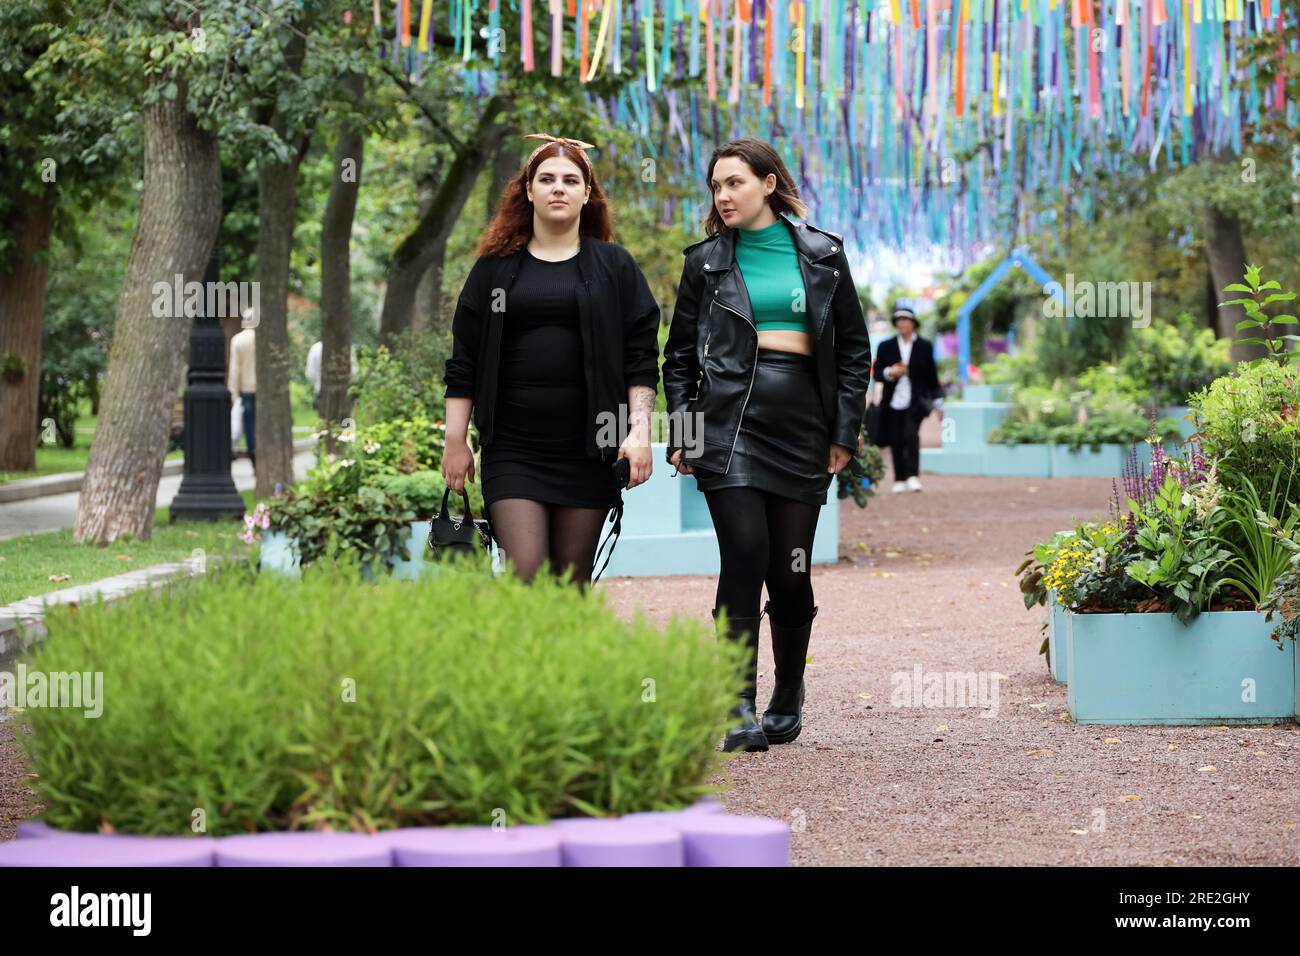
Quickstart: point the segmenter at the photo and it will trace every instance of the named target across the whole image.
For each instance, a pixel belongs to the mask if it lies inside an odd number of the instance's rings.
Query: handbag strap
[[[460,501],[464,502],[465,510],[464,520],[471,523],[474,519],[474,510],[469,505],[469,494],[465,493],[465,488],[460,488]],[[438,518],[451,518],[447,513],[447,498],[451,498],[451,485],[447,485],[446,491],[442,493],[442,511],[438,511]]]
[[[623,515],[624,505],[621,494],[618,504],[612,509],[608,520],[614,525],[606,535],[605,540],[598,548],[596,553],[598,558],[606,543],[610,543],[610,548],[599,571],[591,580],[592,584],[596,583],[606,568],[612,555],[621,531],[621,522]]]
[[[474,517],[466,489],[462,488],[460,492],[464,508],[464,514],[463,521],[468,521],[473,527]],[[449,484],[445,489],[440,512],[433,520],[451,520],[448,511],[448,504],[451,491]],[[485,503],[483,515],[486,524],[489,541],[495,540],[493,529],[486,503]]]

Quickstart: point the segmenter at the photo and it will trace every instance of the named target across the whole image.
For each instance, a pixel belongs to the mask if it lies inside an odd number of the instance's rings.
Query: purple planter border
[[[75,833],[59,831],[39,821],[23,821],[16,840],[0,846],[0,868],[34,866],[657,866],[789,866],[789,826],[782,821],[765,817],[728,815],[720,802],[707,798],[681,811],[633,813],[619,818],[562,818],[540,826],[493,827],[426,827],[392,830],[373,835],[311,832],[267,833],[216,838]]]

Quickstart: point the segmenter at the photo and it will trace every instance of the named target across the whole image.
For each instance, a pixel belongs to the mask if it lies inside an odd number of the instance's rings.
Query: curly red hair
[[[607,241],[614,237],[606,194],[598,181],[593,167],[583,151],[557,143],[549,143],[534,153],[516,177],[509,182],[502,192],[493,218],[479,240],[477,250],[478,256],[495,256],[512,254],[524,247],[533,235],[534,209],[527,195],[527,184],[534,178],[538,166],[547,159],[554,157],[569,159],[579,168],[586,184],[591,187],[590,195],[580,214],[579,234]]]

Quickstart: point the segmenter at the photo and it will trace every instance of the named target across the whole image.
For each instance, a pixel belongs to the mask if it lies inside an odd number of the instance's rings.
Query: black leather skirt
[[[752,389],[746,403],[728,470],[724,474],[695,467],[693,474],[702,492],[732,487],[751,487],[810,504],[825,505],[828,487],[835,476],[827,471],[830,448],[829,428],[820,405],[814,357],[786,351],[760,348]]]

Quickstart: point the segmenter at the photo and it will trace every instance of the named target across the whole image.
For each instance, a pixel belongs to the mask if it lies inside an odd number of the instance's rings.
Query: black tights
[[[747,487],[704,492],[718,538],[721,564],[715,605],[726,608],[728,616],[757,617],[764,582],[771,602],[770,616],[783,625],[797,626],[812,617],[813,597],[810,569],[813,544],[820,507]]]
[[[572,572],[572,582],[583,591],[589,586],[601,530],[609,509],[570,507],[517,498],[508,498],[494,501],[490,507],[490,518],[494,535],[506,560],[513,562],[515,575],[530,583],[545,561],[549,561],[550,570],[559,577],[567,570]]]

